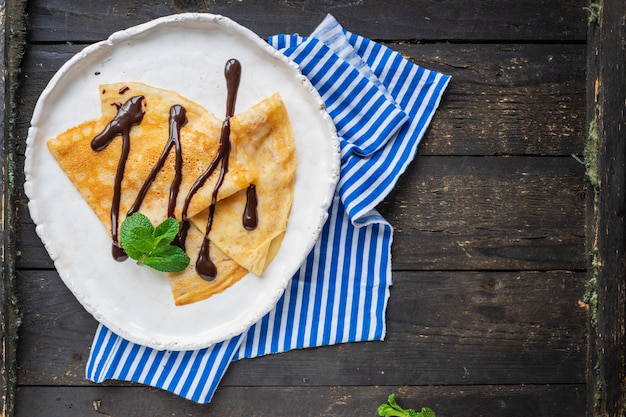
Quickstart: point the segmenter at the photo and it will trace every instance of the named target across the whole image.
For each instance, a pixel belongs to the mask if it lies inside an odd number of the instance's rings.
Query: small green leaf
[[[121,235],[125,230],[129,230],[140,226],[145,227],[153,231],[153,226],[149,218],[143,214],[137,212],[126,218],[122,223],[120,230]]]
[[[174,240],[179,231],[179,224],[177,220],[171,217],[165,220],[154,229],[153,235],[155,242],[155,246],[168,245]]]
[[[187,267],[190,261],[186,253],[180,248],[171,244],[179,230],[179,225],[176,219],[168,218],[155,228],[148,217],[140,213],[136,213],[126,218],[120,227],[120,242],[129,257],[138,261],[139,264],[144,264],[162,272],[176,272],[181,271]]]
[[[141,258],[142,254],[137,252],[143,252],[143,250],[136,248],[136,242],[137,236],[132,232],[135,228],[139,227],[147,229],[152,233],[153,229],[152,223],[150,221],[146,216],[140,213],[135,213],[125,219],[120,226],[119,236],[121,245],[129,256],[133,259],[137,260]]]
[[[132,259],[139,260],[147,253],[148,253],[154,249],[154,244],[151,230],[143,226],[138,226],[124,232],[124,237],[121,242],[123,247],[126,252]]]
[[[170,246],[161,246],[156,248],[151,252],[148,255],[143,261],[144,264],[162,272],[178,272],[184,270],[189,265],[190,259],[188,255],[178,246],[168,245]]]

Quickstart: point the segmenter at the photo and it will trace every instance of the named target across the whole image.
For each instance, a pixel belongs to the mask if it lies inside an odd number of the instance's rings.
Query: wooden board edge
[[[13,415],[16,380],[16,350],[17,332],[20,322],[20,317],[13,289],[15,257],[15,235],[13,231],[16,217],[14,201],[14,172],[15,168],[14,157],[14,127],[17,86],[24,46],[26,29],[25,20],[26,0],[0,0],[0,31],[2,39],[0,43],[0,68],[1,73],[0,97],[2,97],[2,108],[0,112],[0,133],[2,140],[0,151],[0,170],[3,176],[0,185],[2,193],[2,207],[0,227],[0,237],[2,241],[0,256],[0,326],[1,348],[0,375],[0,416],[8,417]]]
[[[587,242],[589,250],[589,281],[586,299],[590,305],[589,336],[587,362],[587,416],[623,416],[626,411],[625,397],[626,335],[626,242],[625,238],[626,228],[626,137],[623,129],[626,124],[624,105],[626,98],[626,53],[624,46],[626,39],[623,22],[626,17],[626,10],[623,0],[591,0],[588,8],[589,16],[587,72],[587,116],[589,128],[585,159],[590,192],[587,213]]]

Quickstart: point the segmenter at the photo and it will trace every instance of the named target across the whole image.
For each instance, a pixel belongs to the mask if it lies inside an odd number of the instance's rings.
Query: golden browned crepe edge
[[[191,260],[190,265],[183,271],[176,273],[168,273],[168,279],[175,305],[180,306],[195,303],[206,299],[229,288],[248,274],[248,271],[226,256],[219,248],[212,246],[210,250],[211,259],[216,264],[218,273],[214,280],[208,281],[201,278],[195,271],[195,263],[197,259],[197,255],[202,244],[204,233],[197,229],[195,226],[191,225],[188,234],[186,248]]]

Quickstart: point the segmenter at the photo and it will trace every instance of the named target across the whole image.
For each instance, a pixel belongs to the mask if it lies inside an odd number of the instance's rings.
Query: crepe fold
[[[187,217],[192,220],[185,246],[191,261],[186,271],[167,274],[175,303],[181,305],[200,301],[231,286],[249,272],[262,275],[279,248],[285,231],[292,203],[296,164],[295,146],[287,109],[277,93],[230,119],[230,152],[227,172],[217,194],[217,203],[210,233],[210,256],[218,271],[216,278],[208,282],[195,274],[195,264],[206,229],[207,214],[220,170],[216,169],[188,202]],[[116,138],[104,149],[93,151],[90,141],[103,131],[125,101],[132,97],[143,96],[144,118],[130,129],[130,147],[121,185],[119,219],[123,220],[166,147],[172,130],[169,122],[170,108],[176,104],[186,110],[186,123],[179,127],[179,138],[182,152],[182,176],[174,211],[175,217],[180,221],[186,197],[196,181],[205,171],[218,153],[222,121],[194,102],[173,91],[154,87],[139,82],[124,82],[100,86],[101,117],[80,123],[47,142],[48,148],[63,170],[109,232],[111,232],[111,209],[115,175],[122,150],[122,138]],[[150,185],[138,209],[156,225],[167,218],[171,184],[175,174],[175,151],[171,148],[162,167]],[[245,230],[242,222],[247,190],[251,183],[256,187],[258,226],[252,230]],[[104,249],[102,256],[110,256],[110,252]]]

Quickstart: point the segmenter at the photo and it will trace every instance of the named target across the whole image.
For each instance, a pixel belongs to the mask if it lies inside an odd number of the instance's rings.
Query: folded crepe
[[[231,119],[231,148],[227,173],[217,195],[214,219],[209,237],[211,241],[210,256],[218,271],[215,279],[208,281],[195,274],[195,264],[206,228],[207,212],[220,169],[216,169],[189,202],[187,216],[192,220],[186,242],[186,250],[191,259],[189,267],[180,273],[168,274],[175,303],[179,305],[200,301],[231,286],[250,271],[260,275],[276,253],[285,230],[292,202],[296,160],[293,137],[286,109],[279,95],[275,95]],[[130,148],[121,185],[119,217],[123,220],[160,157],[170,136],[169,114],[172,105],[181,105],[186,111],[186,123],[178,127],[182,153],[182,177],[174,212],[180,222],[185,199],[197,178],[202,174],[218,152],[222,121],[194,102],[170,90],[161,89],[135,82],[100,85],[102,117],[83,122],[47,142],[49,150],[105,227],[111,232],[111,206],[114,180],[122,147],[122,138],[115,138],[103,149],[94,152],[90,141],[103,131],[130,97],[143,96],[144,118],[130,129]],[[156,225],[168,217],[168,203],[171,184],[175,174],[175,153],[172,149],[147,191],[138,209]],[[257,207],[258,227],[251,231],[243,229],[241,204],[245,204],[245,194],[250,184],[255,184],[259,203]]]
[[[261,275],[274,257],[281,245],[291,208],[295,178],[296,160],[295,145],[286,107],[279,94],[275,94],[231,119],[231,139],[249,156],[259,175],[253,183],[256,189],[258,225],[253,230],[247,230],[244,226],[242,220],[247,200],[247,189],[243,189],[221,200],[216,204],[214,220],[209,237],[212,244],[211,254],[218,253],[227,257],[250,272]],[[202,280],[193,273],[193,266],[197,258],[197,251],[188,252],[191,258],[190,266],[180,274],[170,274],[173,293],[176,300],[193,302],[215,293],[220,283],[218,268],[218,279],[211,281]],[[205,230],[208,217],[208,209],[191,218],[192,223],[200,230]],[[202,234],[186,237],[197,247],[201,245]]]

